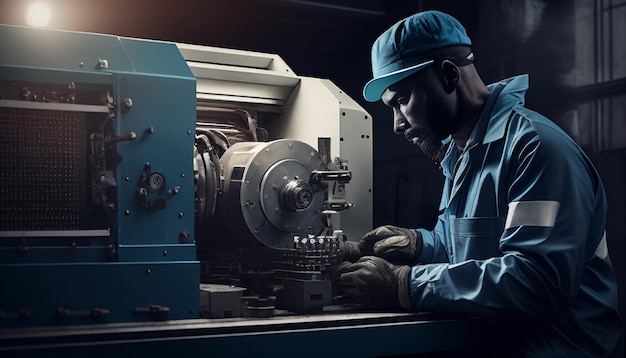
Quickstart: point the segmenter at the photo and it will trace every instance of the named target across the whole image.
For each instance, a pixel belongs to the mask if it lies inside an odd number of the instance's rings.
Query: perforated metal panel
[[[84,121],[84,114],[78,112],[6,108],[0,108],[0,230],[78,230],[80,225],[80,169],[81,153],[80,149],[81,131]]]

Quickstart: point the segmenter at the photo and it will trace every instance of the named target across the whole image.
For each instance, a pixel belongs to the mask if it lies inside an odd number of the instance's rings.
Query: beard
[[[406,139],[411,143],[416,146],[418,150],[435,162],[436,165],[439,165],[446,154],[449,144],[443,144],[436,134],[431,130],[421,127],[410,127],[404,134]]]

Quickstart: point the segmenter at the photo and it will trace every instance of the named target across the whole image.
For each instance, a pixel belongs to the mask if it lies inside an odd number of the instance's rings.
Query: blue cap
[[[427,11],[415,14],[398,22],[378,37],[372,47],[371,58],[373,77],[365,86],[363,92],[365,99],[371,102],[378,101],[385,90],[391,85],[407,77],[421,69],[433,63],[433,59],[425,57],[428,52],[439,49],[454,46],[471,46],[471,41],[464,28],[456,19],[449,15],[438,11]]]

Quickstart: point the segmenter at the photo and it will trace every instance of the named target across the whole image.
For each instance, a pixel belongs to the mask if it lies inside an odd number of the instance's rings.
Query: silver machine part
[[[256,143],[252,142],[238,143],[228,149],[221,159],[224,170],[224,182],[223,205],[228,223],[234,231],[246,229],[259,241],[267,247],[279,249],[293,249],[293,236],[306,237],[310,235],[319,236],[328,225],[321,210],[325,199],[325,186],[308,182],[314,170],[323,170],[325,166],[318,152],[307,144],[295,140],[283,139],[265,143]]]
[[[325,161],[322,154],[306,143],[291,139],[280,139],[267,142],[244,141],[230,145],[219,158],[219,163],[214,162],[220,145],[211,146],[213,154],[210,167],[200,154],[196,154],[197,180],[196,203],[207,201],[203,208],[196,206],[199,215],[210,219],[197,226],[198,257],[203,267],[202,282],[215,284],[240,285],[247,288],[244,313],[257,317],[267,317],[273,314],[275,307],[295,312],[321,311],[322,307],[331,303],[332,295],[330,276],[332,269],[341,261],[341,244],[347,238],[339,231],[333,231],[328,207],[345,199],[333,189],[349,181],[350,173]],[[202,148],[204,141],[213,142],[235,135],[240,137],[241,133],[222,136],[209,132],[204,136],[198,136],[196,153],[203,152],[208,156],[207,145]],[[220,177],[220,185],[215,188],[213,179]],[[320,139],[321,143],[328,144],[328,140]],[[213,209],[213,216],[207,213]]]

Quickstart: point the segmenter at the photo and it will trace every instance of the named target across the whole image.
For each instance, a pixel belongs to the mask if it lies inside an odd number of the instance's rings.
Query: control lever
[[[105,139],[104,142],[105,145],[115,144],[116,143],[126,141],[134,141],[137,137],[135,132],[129,132],[129,133],[122,135],[110,138]]]
[[[317,170],[313,170],[311,174],[311,178],[310,179],[312,182],[319,183],[323,181],[336,181],[342,183],[348,183],[351,179],[351,172],[346,170],[327,170],[323,171]]]

